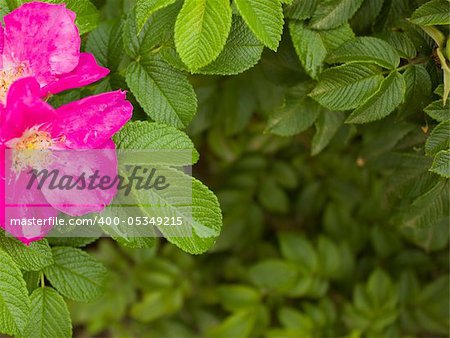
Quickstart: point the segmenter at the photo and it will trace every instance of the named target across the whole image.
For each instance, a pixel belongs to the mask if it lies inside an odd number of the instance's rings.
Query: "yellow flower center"
[[[39,169],[43,168],[50,163],[51,157],[51,147],[53,147],[58,140],[52,139],[51,134],[45,131],[40,131],[37,126],[28,130],[19,138],[13,139],[8,142],[7,145],[12,151],[12,168],[15,172],[19,173],[28,167]]]
[[[2,102],[6,102],[7,94],[9,89],[13,82],[20,78],[25,76],[25,68],[24,64],[19,66],[0,70],[0,101]]]

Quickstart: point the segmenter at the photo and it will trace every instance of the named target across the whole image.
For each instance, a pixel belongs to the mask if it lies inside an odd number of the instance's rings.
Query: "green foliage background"
[[[217,195],[224,218],[220,237],[187,241],[169,237],[165,240],[133,239],[86,239],[48,239],[24,248],[11,239],[0,237],[0,268],[5,277],[0,278],[0,328],[3,333],[26,336],[65,337],[73,332],[74,336],[149,337],[449,337],[449,242],[450,112],[447,98],[450,86],[449,0],[435,0],[123,0],[67,1],[67,6],[78,12],[77,24],[84,35],[84,47],[113,72],[108,78],[88,89],[71,91],[51,100],[54,105],[108,89],[126,88],[135,107],[134,120],[114,139],[119,147],[191,149],[196,162],[193,173]],[[196,221],[217,232],[222,224],[214,195],[199,181],[194,180],[195,192],[209,201],[211,207],[200,205]],[[4,0],[0,2],[3,14],[25,1]],[[11,283],[19,274],[24,281]]]

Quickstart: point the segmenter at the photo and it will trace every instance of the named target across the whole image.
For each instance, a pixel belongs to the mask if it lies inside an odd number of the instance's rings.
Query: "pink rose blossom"
[[[62,91],[91,84],[108,75],[109,70],[98,65],[91,54],[80,52],[80,38],[78,30],[75,24],[75,13],[67,9],[63,5],[59,5],[36,2],[32,2],[23,5],[4,17],[5,28],[0,26],[0,102],[4,105],[7,98],[8,89],[15,80],[26,77],[35,77],[41,88],[41,95],[55,94]]]
[[[0,226],[26,244],[42,238],[52,229],[49,225],[36,228],[8,227],[8,219],[34,217],[45,218],[56,216],[60,211],[75,217],[103,210],[114,198],[117,190],[78,190],[68,191],[28,188],[30,168],[46,166],[50,155],[53,159],[49,167],[64,170],[64,174],[75,177],[82,172],[93,172],[100,167],[108,176],[117,174],[117,160],[112,136],[131,118],[133,107],[126,99],[126,93],[122,91],[111,92],[85,98],[55,109],[44,100],[47,95],[90,84],[107,75],[109,71],[98,65],[92,55],[80,52],[80,38],[74,22],[75,14],[63,6],[40,3],[28,3],[4,17],[5,28],[0,27],[0,193]]]

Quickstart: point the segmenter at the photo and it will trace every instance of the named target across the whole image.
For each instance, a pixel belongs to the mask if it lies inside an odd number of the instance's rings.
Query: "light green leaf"
[[[245,285],[234,284],[232,285],[227,285],[221,286],[217,289],[222,306],[229,311],[236,311],[245,308],[254,307],[258,306],[261,299],[260,293],[255,289],[249,286]]]
[[[138,62],[131,63],[127,70],[126,81],[136,98],[148,115],[156,121],[165,123],[179,128],[183,128],[187,126],[195,114],[197,107],[196,95],[192,87],[187,78],[184,74],[168,65],[158,54],[153,54],[143,58]]]
[[[15,9],[15,3],[14,5],[15,0],[11,1],[12,0],[0,0],[0,20],[4,21],[3,20],[3,17],[11,11]]]
[[[28,296],[28,292],[25,281],[22,276],[21,272],[9,255],[0,249],[0,332],[12,335],[16,335],[23,332],[29,316],[30,306],[30,300]]]
[[[194,71],[209,64],[217,58],[224,47],[231,28],[232,16],[231,6],[228,0],[185,0],[182,8],[178,16],[175,27],[175,42],[176,48],[182,60],[190,69]]]
[[[348,123],[365,123],[378,120],[389,115],[403,102],[405,93],[405,82],[402,75],[396,71],[394,71],[383,81],[378,91],[374,94],[361,106],[356,109],[349,117],[346,121]]]
[[[72,337],[72,328],[70,314],[64,299],[54,289],[47,287],[42,288],[40,287],[33,291],[31,295],[31,309],[32,309],[27,326],[25,330],[24,337],[36,338],[59,337]]]
[[[328,63],[340,63],[363,62],[373,63],[388,69],[394,69],[400,64],[400,58],[396,50],[386,42],[380,39],[372,37],[359,37],[345,43],[331,53],[327,59]]]
[[[301,22],[293,21],[289,23],[289,28],[293,44],[301,62],[307,73],[313,78],[317,78],[322,69],[323,63],[327,55],[327,51],[320,35],[318,31],[315,31],[308,28]]]
[[[432,166],[430,170],[431,171],[441,176],[446,178],[450,178],[450,149],[446,149],[448,150],[443,150],[438,152],[434,158]]]
[[[302,20],[310,18],[313,14],[317,5],[317,0],[311,0],[307,1],[303,0],[295,0],[291,5],[286,8],[285,12],[285,16],[290,19],[301,20]]]
[[[211,327],[207,332],[207,337],[214,338],[245,338],[249,337],[254,327],[257,316],[257,308],[253,309],[246,309],[238,311],[232,314],[226,318],[221,323],[216,326]]]
[[[199,181],[177,170],[169,168],[161,169],[168,182],[170,182],[171,188],[163,190],[136,191],[136,196],[142,205],[164,205],[164,208],[158,209],[158,215],[153,214],[154,209],[142,207],[142,210],[146,216],[175,217],[180,217],[183,223],[181,227],[171,227],[158,226],[159,230],[167,240],[189,253],[194,254],[200,254],[206,252],[212,246],[219,235],[222,225],[222,217],[220,207],[216,196],[205,186]],[[188,190],[186,186],[187,180],[191,180],[191,185]],[[189,203],[184,203],[180,205],[180,201],[192,201]]]
[[[249,278],[253,283],[263,289],[266,289],[281,292],[289,291],[294,285],[298,277],[298,272],[294,264],[292,263],[280,260],[271,259],[269,260],[261,261],[249,269]]]
[[[342,267],[339,249],[337,245],[333,241],[328,238],[324,236],[320,236],[318,240],[317,249],[319,260],[319,272],[320,276],[331,279],[339,276]]]
[[[165,316],[169,316],[178,312],[183,304],[183,292],[179,289],[174,290],[170,289],[168,290],[159,290],[154,292],[148,293],[144,295],[142,301],[134,303],[131,309],[130,313],[133,319],[135,319],[141,322],[148,323],[160,319]]]
[[[439,122],[442,122],[447,120],[450,119],[450,101],[447,101],[445,105],[443,104],[442,100],[438,100],[433,102],[424,109],[424,110],[428,115],[434,119]]]
[[[303,84],[292,88],[291,88],[286,95],[285,100],[282,106],[274,112],[274,113],[270,118],[268,124],[268,130],[275,134],[283,136],[291,136],[304,131],[313,125],[323,108],[308,97],[306,95],[309,90],[310,86]]]
[[[194,164],[198,161],[199,155],[195,149],[193,143],[185,133],[173,127],[162,124],[140,121],[131,122],[124,126],[119,133],[114,136],[115,143],[118,149],[159,151],[168,153],[164,155],[166,163],[159,163],[157,164],[176,165],[178,166]],[[173,151],[173,159],[170,155],[170,151]]]
[[[355,38],[355,35],[351,27],[348,23],[344,24],[336,28],[328,30],[323,30],[319,31],[319,33],[325,46],[328,51],[331,51],[341,46],[342,44]]]
[[[353,16],[362,4],[363,0],[325,0],[320,2],[311,20],[311,27],[315,29],[325,30],[326,29],[336,28],[344,23]]]
[[[91,301],[97,298],[102,294],[106,280],[107,272],[104,266],[90,255],[79,249],[68,247],[52,247],[54,264],[44,269],[45,275],[55,289],[59,291],[62,295],[75,301],[86,302]]]
[[[292,21],[289,25],[290,34],[297,54],[303,66],[308,74],[315,79],[321,73],[324,61],[328,52],[335,49],[345,42],[354,38],[353,32],[348,24],[343,25],[335,29],[320,31],[313,30],[307,27],[304,23],[296,21]]]
[[[433,156],[437,154],[440,150],[446,150],[450,148],[450,119],[443,122],[436,126],[431,133],[426,142],[425,147],[426,154],[429,156]]]
[[[319,154],[331,141],[339,129],[342,125],[344,121],[344,115],[339,112],[325,111],[320,114],[315,124],[316,128],[316,132],[313,138],[311,148],[311,155],[313,156]]]
[[[449,1],[445,0],[433,0],[424,4],[415,11],[411,17],[411,21],[416,24],[424,26],[439,25],[446,25],[450,24],[450,17],[449,13],[450,9],[450,5]]]
[[[288,260],[292,261],[299,265],[306,267],[308,271],[316,272],[318,268],[319,264],[319,259],[316,251],[309,241],[302,236],[287,233],[279,235],[279,240],[282,256]]]
[[[264,47],[249,29],[243,20],[240,16],[233,16],[233,21],[230,34],[224,48],[215,61],[208,65],[198,70],[197,73],[215,75],[233,75],[241,73],[254,66],[260,59]]]
[[[363,64],[349,64],[328,69],[321,74],[318,84],[310,94],[310,96],[324,106],[331,110],[348,110],[356,108],[360,105],[371,95],[378,89],[383,80],[380,69],[376,66]]]
[[[137,31],[140,33],[146,22],[151,16],[155,12],[174,3],[177,0],[137,0],[136,9]]]
[[[282,34],[284,21],[283,20],[283,15],[282,4],[280,0],[235,0],[235,3],[240,13],[249,27],[260,41],[264,43],[264,45],[275,51],[277,50]]]
[[[2,233],[0,236],[0,246],[4,251],[8,253],[20,269],[27,271],[38,271],[53,263],[52,255],[50,247],[45,239],[40,241],[34,242],[27,246],[15,238],[6,236]]]

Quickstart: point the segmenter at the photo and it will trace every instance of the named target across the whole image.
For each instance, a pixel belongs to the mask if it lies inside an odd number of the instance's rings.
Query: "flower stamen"
[[[57,143],[62,141],[62,138],[54,139],[52,138],[50,132],[39,130],[39,127],[35,127],[28,130],[26,130],[20,138],[13,139],[8,142],[7,145],[12,151],[12,168],[16,173],[20,173],[24,169],[28,167],[39,169],[43,168],[51,162],[51,148],[55,146]]]
[[[20,78],[24,77],[26,68],[25,65],[19,65],[19,66],[11,68],[7,68],[2,70],[0,70],[0,101],[5,102],[6,100],[8,91],[13,82]]]

